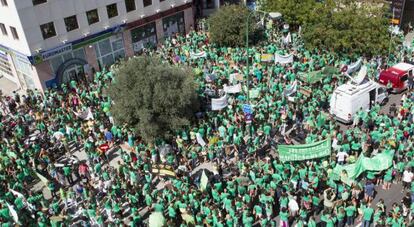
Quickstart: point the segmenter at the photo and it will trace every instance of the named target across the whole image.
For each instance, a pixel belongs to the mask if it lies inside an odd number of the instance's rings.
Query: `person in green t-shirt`
[[[346,222],[348,226],[352,226],[354,225],[354,221],[355,217],[356,208],[350,201],[347,206],[345,208],[346,218]]]
[[[311,217],[313,216],[309,217],[307,224],[308,227],[316,227],[317,226],[315,221],[313,217]]]
[[[333,217],[328,213],[325,214],[321,216],[321,221],[325,222],[325,226],[328,227],[334,227],[334,226],[336,219],[337,218]]]
[[[65,176],[69,184],[71,185],[73,184],[73,180],[71,168],[70,166],[64,166],[63,169],[64,176]]]
[[[279,211],[280,222],[279,226],[282,227],[289,227],[288,218],[289,218],[289,214],[287,210],[287,208],[282,208],[280,212]]]
[[[362,210],[363,220],[361,227],[370,227],[372,219],[373,213],[374,213],[374,209],[370,207],[370,204],[369,204]]]

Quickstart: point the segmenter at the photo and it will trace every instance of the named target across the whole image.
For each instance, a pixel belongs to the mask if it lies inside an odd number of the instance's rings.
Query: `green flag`
[[[385,151],[382,153],[378,154],[372,158],[368,158],[362,155],[361,154],[356,163],[347,165],[337,165],[333,170],[330,177],[334,180],[340,180],[346,184],[351,185],[355,180],[361,174],[365,171],[382,171],[387,169],[391,167],[394,154],[394,151]]]
[[[161,227],[165,225],[165,219],[162,213],[163,212],[154,212],[149,216],[149,220],[148,222],[149,226],[154,227]]]
[[[40,174],[36,171],[35,172],[35,173],[37,176],[42,182],[42,184],[43,182],[46,187],[49,182],[49,180],[47,178]]]
[[[208,182],[208,177],[206,175],[204,170],[203,169],[202,175],[200,181],[200,190],[203,191],[206,189]]]

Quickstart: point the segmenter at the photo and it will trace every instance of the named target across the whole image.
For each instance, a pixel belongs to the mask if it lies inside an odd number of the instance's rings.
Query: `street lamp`
[[[277,19],[281,17],[282,16],[281,13],[277,12],[267,12],[259,10],[255,10],[250,12],[247,18],[246,25],[246,45],[247,57],[246,66],[247,88],[247,101],[249,105],[250,103],[250,96],[249,92],[250,88],[249,89],[250,83],[250,79],[249,74],[250,70],[249,59],[249,24],[251,16],[256,13],[260,13],[264,14],[268,16],[272,19]]]

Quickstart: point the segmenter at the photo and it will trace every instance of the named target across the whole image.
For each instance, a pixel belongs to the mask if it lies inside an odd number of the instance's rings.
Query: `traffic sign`
[[[247,104],[244,104],[243,107],[243,112],[246,114],[251,114],[252,113],[252,109],[251,105]]]

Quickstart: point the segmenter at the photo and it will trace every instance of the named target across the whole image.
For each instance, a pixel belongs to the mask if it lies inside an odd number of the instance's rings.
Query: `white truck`
[[[330,113],[337,120],[344,123],[351,123],[356,113],[361,110],[369,111],[373,105],[377,103],[382,105],[388,101],[388,93],[386,87],[380,84],[368,79],[360,77],[362,79],[356,80],[352,80],[345,84],[341,85],[335,89],[331,97],[330,102]]]

